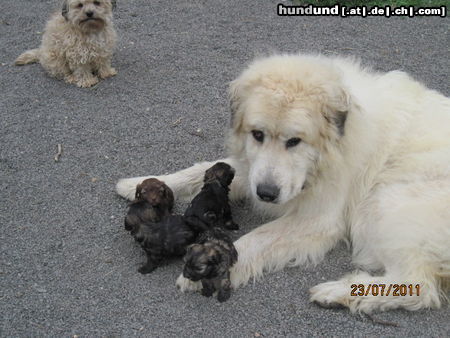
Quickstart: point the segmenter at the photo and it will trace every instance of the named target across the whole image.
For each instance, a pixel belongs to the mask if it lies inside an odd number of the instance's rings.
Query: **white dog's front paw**
[[[351,289],[346,287],[346,284],[340,281],[333,281],[319,284],[310,289],[310,301],[318,303],[321,306],[328,308],[339,307],[344,306],[348,307],[350,302],[350,295]]]
[[[234,289],[238,288],[238,287],[246,285],[250,279],[251,278],[253,277],[255,279],[260,276],[252,274],[252,270],[250,266],[242,264],[238,262],[231,268],[230,273],[230,278],[231,284]]]
[[[238,252],[238,261],[231,269],[230,279],[233,288],[237,288],[246,285],[249,281],[251,279],[255,280],[263,276],[264,266],[264,258],[261,251],[263,245],[258,245],[257,241],[258,237],[256,237],[251,232],[234,242],[235,247]]]
[[[181,273],[176,282],[176,285],[179,290],[184,293],[185,292],[193,292],[198,291],[202,289],[202,285],[201,282],[194,282],[184,277]]]

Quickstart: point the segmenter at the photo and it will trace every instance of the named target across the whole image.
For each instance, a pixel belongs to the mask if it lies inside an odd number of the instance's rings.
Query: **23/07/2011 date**
[[[391,296],[420,296],[420,284],[364,284],[351,284],[351,296]]]

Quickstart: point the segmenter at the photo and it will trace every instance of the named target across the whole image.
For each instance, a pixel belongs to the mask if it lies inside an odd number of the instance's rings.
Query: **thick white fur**
[[[350,239],[352,246],[354,263],[367,272],[356,271],[336,281],[319,284],[311,289],[311,300],[326,305],[342,304],[357,313],[400,308],[411,310],[440,307],[446,296],[450,275],[450,99],[425,87],[402,72],[377,73],[361,68],[358,63],[348,59],[300,55],[282,55],[256,60],[232,83],[230,92],[233,121],[228,143],[230,157],[224,160],[236,169],[237,175],[231,187],[231,199],[251,197],[262,210],[278,216],[274,221],[258,227],[235,242],[240,258],[232,271],[231,277],[234,288],[268,272],[309,262],[318,263],[339,240]],[[178,198],[191,199],[201,188],[204,171],[214,163],[205,162],[173,174],[158,177],[171,187]],[[354,284],[389,283],[422,285],[420,296],[380,296],[352,297],[350,285]],[[281,188],[277,203],[258,202],[255,186],[268,180]],[[133,199],[135,188],[145,177],[119,180],[116,191],[125,198]],[[177,284],[183,291],[200,287],[179,276]],[[264,131],[266,136],[262,144],[255,141],[250,132],[255,129]],[[286,140],[293,137],[301,137],[303,142],[292,148],[284,147]],[[347,112],[344,131],[340,133],[336,121]]]

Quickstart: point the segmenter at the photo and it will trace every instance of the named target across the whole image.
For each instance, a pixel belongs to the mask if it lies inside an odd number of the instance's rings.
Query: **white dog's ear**
[[[231,121],[231,126],[236,132],[240,129],[242,125],[242,113],[240,112],[241,104],[241,92],[240,94],[241,89],[239,83],[239,78],[230,83],[229,88],[229,99],[231,115],[230,123]]]
[[[62,6],[62,11],[61,13],[63,17],[67,20],[68,18],[68,13],[69,9],[68,2],[67,0],[64,0]]]
[[[347,119],[348,114],[351,108],[351,100],[350,96],[346,90],[342,88],[335,89],[331,89],[329,94],[331,98],[330,102],[330,106],[328,108],[328,112],[325,113],[325,117],[327,121],[335,126],[340,137],[345,134],[345,126]]]
[[[113,10],[115,10],[117,6],[117,1],[115,0],[111,0],[112,11]]]
[[[230,83],[229,88],[229,98],[231,114],[230,124],[230,128],[227,139],[227,149],[230,154],[234,154],[237,156],[243,152],[245,143],[244,140],[244,133],[242,132],[244,115],[243,99],[244,95],[243,90],[240,79],[238,78]]]
[[[340,136],[343,136],[345,133],[345,125],[348,113],[348,111],[336,111],[331,118],[331,119],[333,123],[336,127]]]

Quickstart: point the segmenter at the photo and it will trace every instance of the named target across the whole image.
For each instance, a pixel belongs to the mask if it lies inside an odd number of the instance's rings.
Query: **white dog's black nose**
[[[257,194],[261,200],[268,202],[272,202],[276,200],[279,194],[280,190],[276,185],[270,184],[261,184],[257,186]]]
[[[92,11],[88,11],[87,13],[86,11],[86,16],[90,18],[92,17],[94,13]]]

